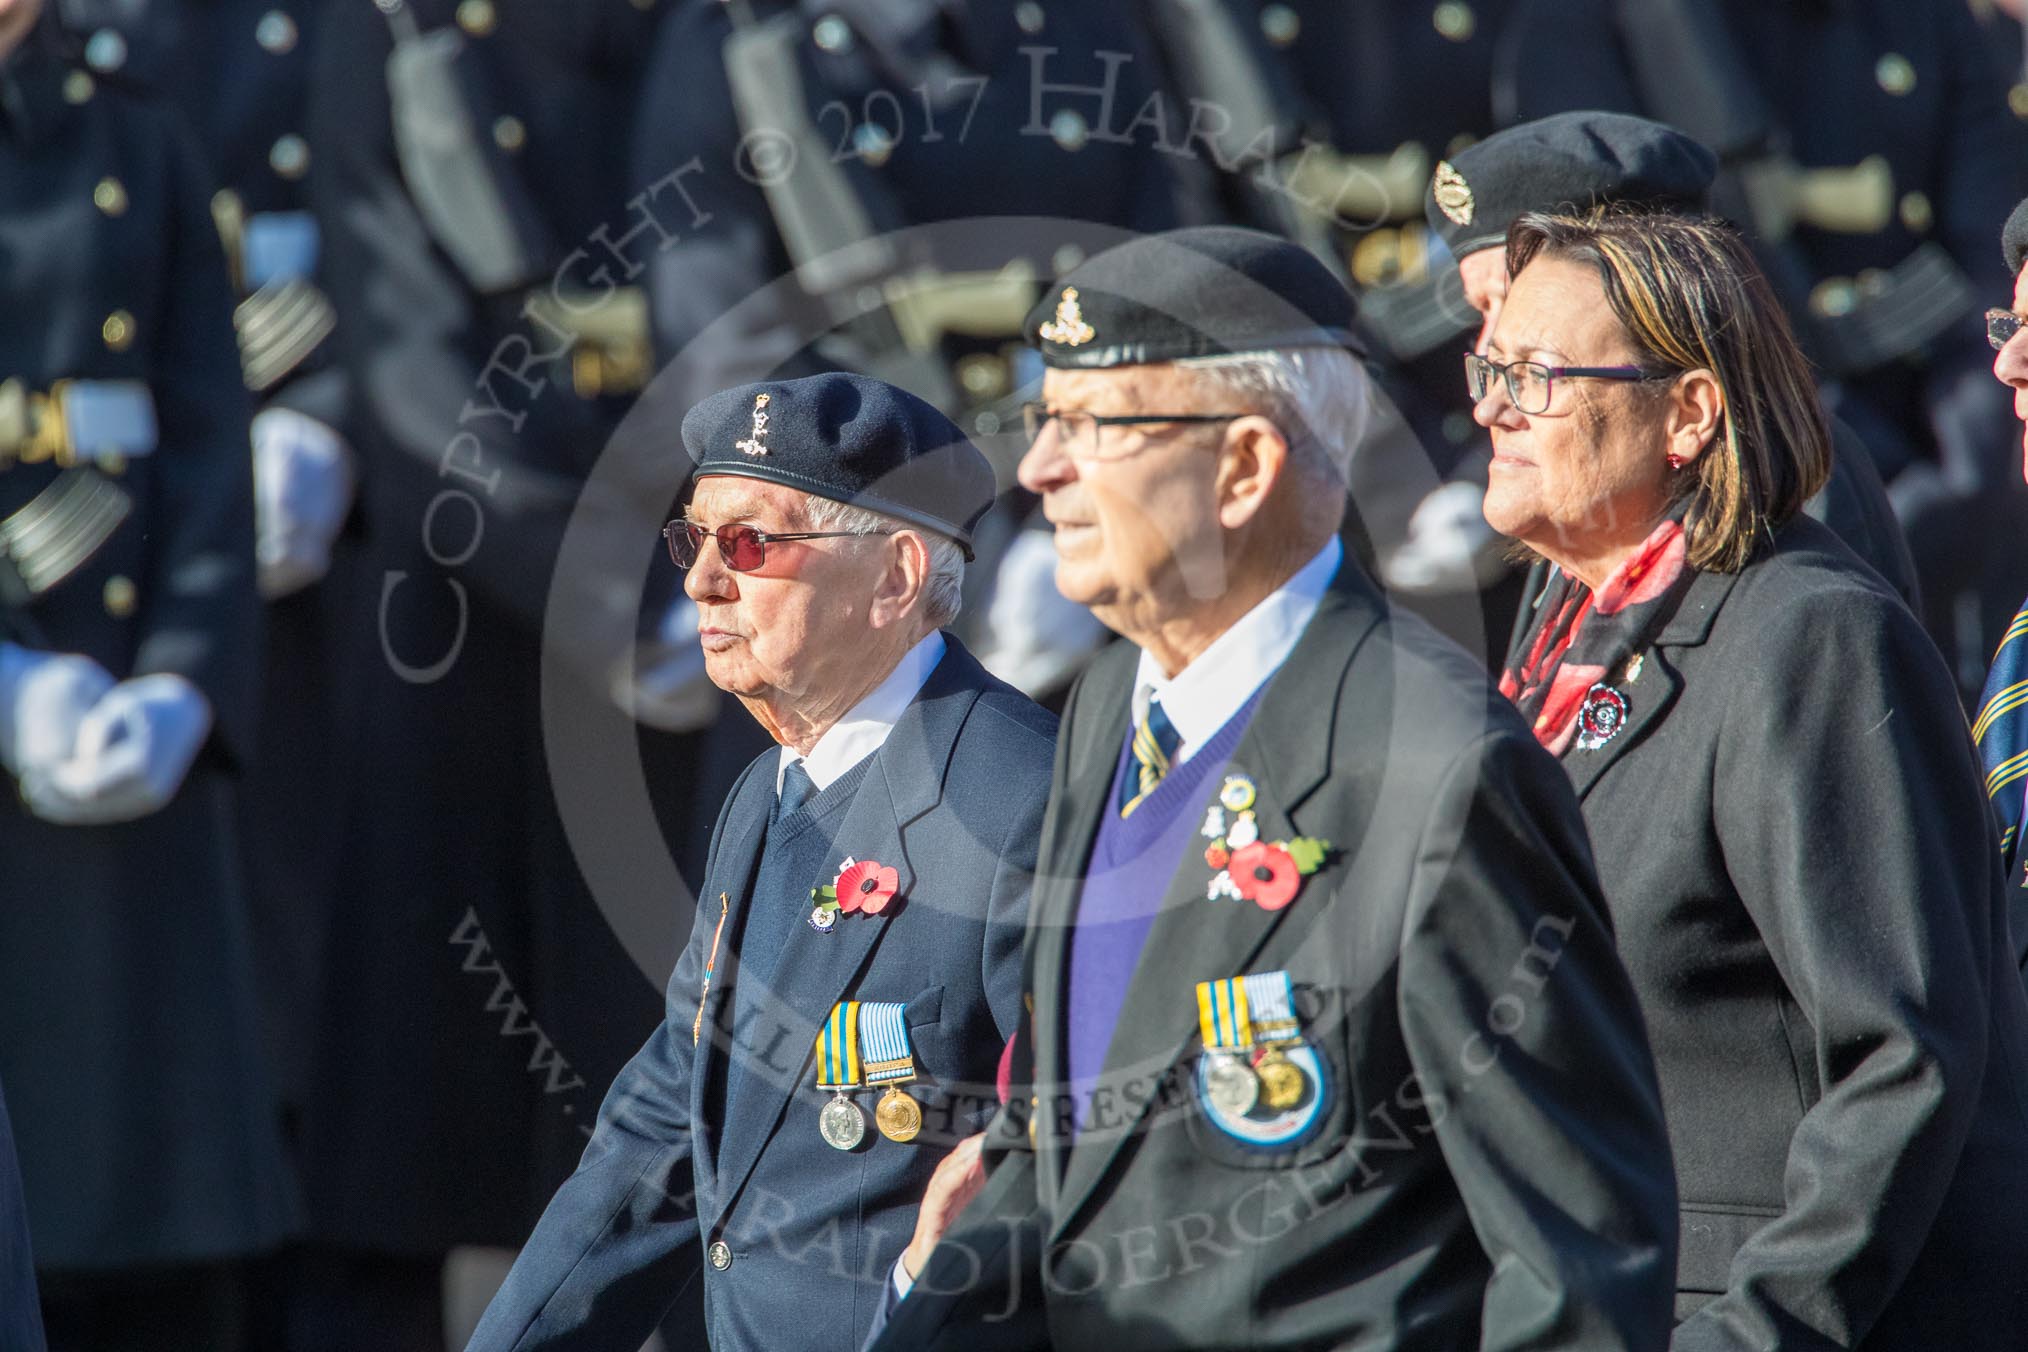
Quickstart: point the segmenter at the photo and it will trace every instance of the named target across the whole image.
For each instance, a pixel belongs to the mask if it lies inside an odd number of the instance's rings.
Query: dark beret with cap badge
[[[698,403],[684,417],[680,434],[694,462],[689,479],[726,474],[766,481],[888,515],[952,538],[972,558],[971,531],[995,499],[996,483],[990,463],[957,426],[933,405],[898,387],[857,374],[831,373],[791,380],[759,382],[722,391]]]
[[[1717,170],[1717,157],[1701,143],[1667,125],[1625,114],[1579,111],[1547,117],[1497,132],[1438,165],[1425,195],[1425,215],[1430,228],[1444,240],[1454,258],[1503,245],[1512,222],[1527,212],[1585,211],[1606,203],[1703,213]]]
[[[1062,278],[1028,314],[1023,332],[1050,368],[1090,369],[1293,347],[1337,347],[1364,355],[1353,327],[1357,303],[1323,262],[1303,248],[1266,233],[1235,227],[1192,227],[1137,238],[1094,255]]]

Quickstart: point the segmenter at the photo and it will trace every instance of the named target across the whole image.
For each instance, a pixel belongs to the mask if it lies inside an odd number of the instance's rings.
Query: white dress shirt
[[[1132,713],[1135,727],[1145,718],[1149,700],[1156,697],[1182,740],[1170,762],[1180,764],[1222,728],[1263,683],[1277,673],[1297,644],[1343,561],[1343,546],[1335,534],[1287,583],[1254,606],[1174,677],[1165,676],[1157,662],[1143,650],[1139,660]]]
[[[904,654],[891,673],[824,734],[805,757],[786,744],[780,746],[775,786],[779,796],[787,767],[799,760],[819,793],[854,766],[878,750],[945,654],[947,644],[940,631],[932,631]]]

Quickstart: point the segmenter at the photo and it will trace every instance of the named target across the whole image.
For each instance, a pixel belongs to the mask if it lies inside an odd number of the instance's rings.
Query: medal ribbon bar
[[[1196,989],[1203,1045],[1208,1050],[1240,1051],[1252,1047],[1254,1036],[1249,1012],[1248,989],[1241,977],[1197,983]]]

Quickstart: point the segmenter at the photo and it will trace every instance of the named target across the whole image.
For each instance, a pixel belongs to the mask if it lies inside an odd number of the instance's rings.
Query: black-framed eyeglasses
[[[1169,423],[1198,425],[1224,422],[1251,415],[1247,413],[1149,413],[1125,415],[1099,415],[1079,410],[1053,409],[1040,402],[1029,402],[1022,405],[1024,431],[1031,442],[1039,438],[1045,426],[1052,421],[1056,422],[1066,447],[1072,455],[1095,459],[1100,455],[1101,429],[1110,426],[1131,426]]]
[[[1507,393],[1517,410],[1525,414],[1543,414],[1549,409],[1555,381],[1561,379],[1594,379],[1636,382],[1672,379],[1668,373],[1653,372],[1637,366],[1583,367],[1578,366],[1554,367],[1531,361],[1497,363],[1476,353],[1466,353],[1464,359],[1468,390],[1475,403],[1485,398],[1496,373],[1503,378]]]
[[[2004,348],[2028,321],[2011,310],[2003,309],[1988,309],[1985,314],[1986,331],[1989,344],[1996,351]]]
[[[715,538],[725,567],[734,572],[750,572],[764,566],[769,543],[817,539],[893,535],[892,531],[841,531],[769,533],[747,525],[728,524],[711,531],[696,523],[678,519],[667,522],[662,533],[672,560],[678,568],[687,569],[695,565],[705,537]]]

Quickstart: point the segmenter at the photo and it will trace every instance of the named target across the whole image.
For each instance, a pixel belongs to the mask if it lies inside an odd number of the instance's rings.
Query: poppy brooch
[[[893,901],[898,887],[898,871],[873,860],[858,861],[848,855],[832,882],[811,888],[812,911],[807,921],[813,929],[826,934],[834,928],[840,915],[858,912],[870,915],[880,914]]]
[[[1290,905],[1306,877],[1319,869],[1331,851],[1330,842],[1305,836],[1272,843],[1260,840],[1254,809],[1257,793],[1251,780],[1242,774],[1225,778],[1216,803],[1209,807],[1200,834],[1210,841],[1204,852],[1205,863],[1214,871],[1205,891],[1209,900],[1247,900],[1270,912]]]

